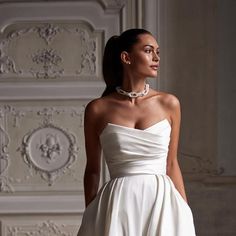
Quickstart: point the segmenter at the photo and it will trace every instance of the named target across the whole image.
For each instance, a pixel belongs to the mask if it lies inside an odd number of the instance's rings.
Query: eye
[[[146,54],[147,53],[151,53],[153,51],[150,49],[145,49]]]

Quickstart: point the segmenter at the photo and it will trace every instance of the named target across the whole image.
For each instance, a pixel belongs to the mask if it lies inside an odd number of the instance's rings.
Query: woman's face
[[[157,42],[153,36],[148,34],[142,34],[138,37],[139,41],[133,46],[131,51],[128,53],[129,61],[130,62],[129,67],[137,76],[150,77],[156,77],[159,66],[160,59],[159,54],[159,47],[157,43]]]

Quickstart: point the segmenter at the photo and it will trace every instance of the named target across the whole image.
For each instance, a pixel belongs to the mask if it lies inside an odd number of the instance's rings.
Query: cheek
[[[143,57],[136,58],[135,63],[136,64],[140,66],[147,66],[145,65],[149,64],[150,60],[149,56],[141,56]]]

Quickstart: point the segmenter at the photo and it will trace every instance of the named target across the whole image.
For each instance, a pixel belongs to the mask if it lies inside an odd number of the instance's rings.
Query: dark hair
[[[107,95],[115,91],[116,86],[121,86],[123,77],[123,67],[121,61],[120,55],[122,51],[125,51],[130,52],[134,44],[138,42],[138,36],[142,34],[152,34],[148,31],[143,29],[130,29],[125,31],[119,36],[113,36],[108,40],[106,45],[105,48],[103,58],[103,77],[106,84],[106,87],[102,95],[102,97]]]

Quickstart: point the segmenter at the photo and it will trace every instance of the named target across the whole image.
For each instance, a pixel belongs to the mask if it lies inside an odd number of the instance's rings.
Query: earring
[[[127,64],[131,65],[130,64],[132,63],[128,61]]]

